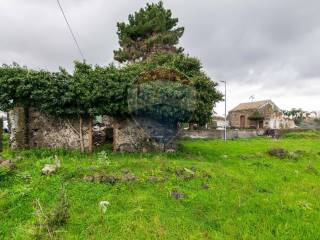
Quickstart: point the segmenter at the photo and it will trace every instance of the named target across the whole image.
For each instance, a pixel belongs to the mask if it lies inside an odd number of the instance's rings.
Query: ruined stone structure
[[[98,116],[94,122],[93,131],[93,143],[95,147],[101,146],[102,145],[106,143],[112,143],[113,139],[113,128],[112,124],[113,122],[113,118],[108,116]]]
[[[23,149],[28,147],[28,138],[27,117],[28,119],[27,113],[23,107],[14,107],[13,109],[9,111],[8,116],[8,120],[10,129],[10,133],[9,144],[12,150],[13,149]]]
[[[270,100],[263,100],[265,101],[260,101],[245,103],[240,104],[229,112],[228,119],[232,128],[237,128],[242,129],[246,128],[259,129],[281,129],[294,128],[295,125],[293,120],[285,117],[279,108]]]
[[[113,150],[117,152],[141,152],[164,151],[174,151],[175,147],[174,140],[178,132],[177,128],[172,126],[164,125],[151,119],[126,117],[124,118],[120,118],[114,119],[113,126]]]
[[[76,149],[80,149],[79,126],[79,120],[76,118],[57,118],[43,113],[34,108],[26,109],[22,107],[16,107],[9,112],[10,132],[10,145],[12,149],[18,149],[40,147],[57,148]],[[84,119],[82,131],[83,136],[84,148],[88,151],[90,143],[90,133],[89,128],[90,124],[89,119]]]

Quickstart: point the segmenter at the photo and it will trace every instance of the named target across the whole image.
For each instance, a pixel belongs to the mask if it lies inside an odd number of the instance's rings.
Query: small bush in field
[[[279,157],[277,158],[283,159],[287,157],[288,153],[289,152],[285,149],[281,148],[272,148],[274,149],[270,149],[268,152],[269,155],[275,157]]]
[[[69,205],[66,194],[64,188],[62,188],[60,192],[60,198],[58,203],[47,215],[44,211],[39,199],[36,200],[36,212],[35,214],[37,219],[36,220],[33,236],[36,239],[43,239],[46,234],[50,237],[48,238],[53,238],[54,235],[57,228],[62,226],[66,224],[70,216],[68,211]]]
[[[68,211],[69,205],[66,194],[64,189],[63,187],[60,193],[60,197],[59,201],[57,205],[51,212],[48,217],[48,226],[53,229],[57,227],[62,226],[66,224],[68,219],[69,219],[69,215]]]

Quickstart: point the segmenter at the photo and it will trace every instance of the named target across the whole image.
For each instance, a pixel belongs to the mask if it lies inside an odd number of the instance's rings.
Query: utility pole
[[[226,91],[227,87],[227,82],[225,81],[219,81],[223,83],[224,83],[225,87],[225,92],[224,96],[225,104],[225,117],[224,132],[224,139],[226,142],[227,138],[227,95]]]

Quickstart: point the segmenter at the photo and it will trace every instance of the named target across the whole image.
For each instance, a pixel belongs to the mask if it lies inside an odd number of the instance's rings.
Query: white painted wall
[[[0,118],[4,119],[3,120],[3,129],[8,130],[8,126],[7,115],[5,112],[1,112],[0,110]]]

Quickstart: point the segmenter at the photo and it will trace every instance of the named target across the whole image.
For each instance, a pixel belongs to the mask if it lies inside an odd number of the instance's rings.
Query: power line
[[[77,40],[69,23],[66,16],[64,11],[61,5],[59,0],[56,0],[58,4],[62,14],[67,25],[73,39],[80,54],[84,62],[85,58],[83,52],[82,52]]]

